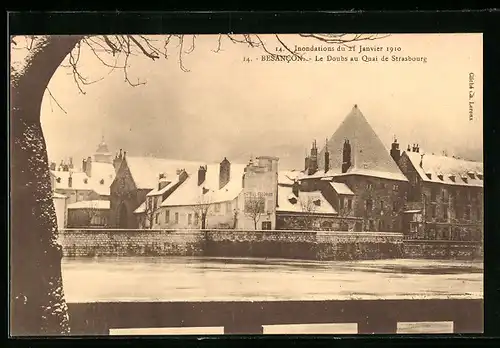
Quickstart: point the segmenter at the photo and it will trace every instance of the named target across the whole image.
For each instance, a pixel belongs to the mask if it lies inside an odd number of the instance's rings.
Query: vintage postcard
[[[11,234],[11,332],[13,336],[39,335],[122,335],[482,333],[483,329],[483,99],[482,34],[294,34],[11,36]]]

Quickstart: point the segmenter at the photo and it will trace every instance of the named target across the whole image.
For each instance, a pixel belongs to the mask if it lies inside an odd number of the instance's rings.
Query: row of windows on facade
[[[156,198],[148,201],[149,209],[153,211],[155,211],[161,205],[157,204]],[[221,211],[222,203],[218,203],[212,204],[207,203],[210,207],[215,213],[219,213]],[[232,204],[231,202],[227,202],[225,203],[226,207],[226,211],[230,211],[232,208]],[[202,205],[204,204],[199,204]]]
[[[465,198],[468,201],[476,200],[481,201],[482,197],[481,191],[480,193],[479,191],[476,195],[472,195],[470,190],[465,191],[465,197],[460,197],[464,195],[460,192],[462,192],[462,189],[448,190],[446,188],[442,188],[441,191],[441,200],[446,201],[449,199],[453,199],[455,196],[456,200],[457,200],[461,198]],[[435,202],[437,200],[439,189],[435,187],[431,187],[430,197],[431,201]]]

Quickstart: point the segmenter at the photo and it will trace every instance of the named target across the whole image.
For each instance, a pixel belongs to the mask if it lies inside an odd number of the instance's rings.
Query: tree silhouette
[[[75,35],[61,36],[43,35],[39,36],[15,36],[10,39],[11,50],[22,50],[24,57],[20,61],[12,62],[10,72],[10,116],[11,240],[11,335],[37,335],[66,334],[70,333],[68,312],[62,285],[61,270],[62,249],[57,242],[57,222],[51,195],[49,169],[45,142],[40,120],[41,105],[45,92],[64,111],[48,87],[49,82],[56,70],[61,67],[69,70],[79,91],[85,95],[85,86],[97,82],[83,75],[80,69],[80,58],[83,47],[89,48],[93,56],[112,71],[120,69],[126,83],[134,87],[146,83],[139,80],[135,81],[129,77],[129,57],[141,56],[154,60],[175,56],[182,71],[188,71],[183,62],[183,55],[193,53],[197,35],[170,35],[153,37],[141,35]],[[301,34],[301,36],[328,44],[347,45],[357,41],[379,39],[378,35],[316,34]],[[268,54],[278,55],[269,51],[261,35],[219,35],[214,52],[220,52],[224,40],[263,50]],[[300,55],[291,50],[282,37],[271,35],[285,54]]]
[[[211,212],[211,208],[213,205],[211,198],[208,193],[203,193],[199,196],[196,204],[192,208],[194,212],[195,216],[195,220],[198,220],[201,225],[200,227],[202,230],[206,229],[206,225],[208,217]]]

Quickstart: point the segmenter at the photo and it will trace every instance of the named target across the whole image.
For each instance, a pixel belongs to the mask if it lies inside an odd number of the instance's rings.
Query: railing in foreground
[[[73,335],[109,335],[110,329],[204,327],[224,327],[224,334],[263,334],[263,325],[358,323],[358,334],[397,334],[397,322],[453,322],[453,333],[483,333],[483,299],[419,299],[397,300],[349,300],[301,301],[187,302],[119,302],[69,303],[70,318]]]

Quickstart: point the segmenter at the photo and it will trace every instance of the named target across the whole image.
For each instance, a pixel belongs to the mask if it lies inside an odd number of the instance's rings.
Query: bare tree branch
[[[51,101],[49,100],[54,100],[54,101],[59,108],[66,114],[67,114],[66,110],[63,108],[53,95],[48,87],[46,89],[49,94],[49,96],[52,98],[48,100]],[[52,107],[52,103],[51,106],[51,111],[53,111]]]

